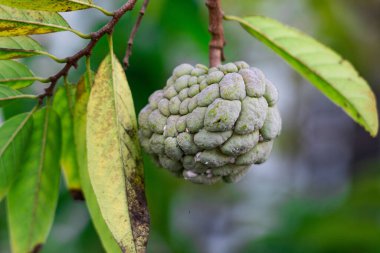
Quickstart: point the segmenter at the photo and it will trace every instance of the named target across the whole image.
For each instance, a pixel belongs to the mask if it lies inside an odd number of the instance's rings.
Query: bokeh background
[[[198,186],[177,179],[155,166],[149,157],[145,157],[146,188],[152,224],[148,252],[157,253],[331,253],[335,252],[364,253],[380,252],[380,138],[372,138],[306,81],[296,73],[271,51],[251,37],[236,23],[225,23],[227,61],[244,60],[254,66],[259,67],[278,88],[280,93],[279,107],[283,117],[283,133],[276,143],[269,161],[262,165],[253,167],[242,181],[234,185]],[[375,92],[379,94],[380,72],[380,1],[374,0],[222,0],[225,13],[241,16],[252,15],[266,15],[303,30],[330,46],[350,60],[370,83]],[[174,67],[183,62],[208,64],[208,15],[203,0],[160,0],[151,2],[136,39],[130,67],[127,72],[137,112],[147,103],[148,96],[155,90],[162,88]],[[91,223],[84,202],[74,202],[62,184],[62,189],[52,233],[42,251],[46,253],[90,253],[104,252]],[[61,33],[34,37],[60,58],[70,55],[81,49],[87,42],[69,33]],[[73,27],[85,32],[96,31],[108,19],[92,9],[78,12],[63,14]],[[132,13],[127,14],[117,27],[114,40],[116,53],[121,60],[126,47],[127,37],[138,13],[137,9]],[[25,60],[37,75],[49,76],[60,70],[60,66],[42,56]],[[0,202],[0,253],[9,252],[5,204]],[[102,40],[95,49],[91,67],[95,70],[108,50],[106,41]],[[30,104],[13,105],[1,111],[1,120],[31,108]],[[124,1],[99,1],[94,2],[111,10],[121,5]],[[75,71],[71,72],[70,81],[75,82],[84,71],[84,63]],[[38,93],[44,85],[36,84],[29,91]]]

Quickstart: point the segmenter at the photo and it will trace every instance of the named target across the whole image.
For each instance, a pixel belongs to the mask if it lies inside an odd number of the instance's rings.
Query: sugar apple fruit
[[[253,164],[260,164],[267,160],[272,148],[274,139],[278,136],[281,130],[281,118],[276,105],[278,98],[278,92],[274,85],[266,79],[263,73],[259,69],[250,67],[246,62],[235,62],[208,69],[206,66],[199,64],[194,66],[187,64],[181,64],[175,68],[164,89],[156,91],[150,96],[148,105],[143,108],[139,114],[139,133],[141,144],[144,150],[152,155],[158,164],[175,175],[196,183],[211,184],[222,180],[226,182],[234,182],[239,180]]]

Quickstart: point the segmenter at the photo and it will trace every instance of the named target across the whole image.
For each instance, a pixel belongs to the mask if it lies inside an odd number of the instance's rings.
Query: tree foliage
[[[7,120],[0,126],[0,202],[6,197],[12,250],[16,253],[37,252],[45,242],[52,227],[58,198],[61,169],[65,179],[67,190],[78,198],[84,197],[94,224],[106,252],[145,252],[149,231],[149,216],[145,197],[143,168],[140,148],[137,136],[137,125],[132,96],[125,73],[114,52],[111,39],[113,29],[125,13],[132,10],[137,1],[129,1],[112,13],[86,0],[70,0],[18,1],[0,0],[0,106],[15,105],[24,100],[31,100],[36,104],[32,111],[20,114]],[[349,62],[311,37],[271,19],[257,16],[245,18],[226,16],[227,20],[237,20],[247,31],[282,57],[296,70],[369,132],[374,137],[378,131],[378,120],[375,97],[370,87]],[[49,53],[35,40],[28,36],[62,31],[69,31],[89,41],[86,47],[73,56],[61,59]],[[111,18],[109,22],[98,31],[87,35],[72,28],[58,12],[79,10],[93,7]],[[36,77],[28,66],[16,59],[33,56],[46,56],[64,66],[56,75],[46,78]],[[90,56],[95,45],[103,36],[110,35],[108,54],[94,76],[91,69]],[[66,78],[82,57],[87,57],[87,69],[78,85],[69,84]],[[25,94],[25,89],[37,81],[48,84],[43,94]],[[64,86],[59,86],[65,76]]]

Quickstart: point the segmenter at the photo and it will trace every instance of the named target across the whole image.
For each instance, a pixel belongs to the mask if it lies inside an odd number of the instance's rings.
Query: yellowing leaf
[[[70,11],[83,9],[90,8],[93,2],[89,0],[0,0],[0,4],[5,5],[16,8],[26,9],[33,10],[48,11],[57,12]]]
[[[89,94],[91,87],[93,83],[90,83],[89,78],[93,79],[94,75],[94,74],[92,71],[90,74],[86,73],[85,75],[81,77],[77,85],[76,94],[76,99],[78,100],[84,94]],[[90,76],[91,74],[91,78]],[[87,105],[87,102],[86,103]]]
[[[33,124],[32,119],[31,121],[32,112],[26,113],[15,116],[5,122],[0,128],[0,200],[6,195],[11,184],[13,182],[20,170],[19,167],[21,159],[25,149],[25,145],[27,145],[32,128]]]
[[[62,137],[62,146],[60,160],[61,167],[63,171],[64,176],[67,187],[72,195],[74,199],[81,199],[82,197],[78,165],[75,146],[74,137],[73,114],[75,98],[73,94],[72,90],[75,90],[75,86],[69,85],[66,87],[60,87],[57,91],[54,96],[53,107],[54,109],[60,117],[61,121]]]
[[[134,253],[145,252],[149,229],[149,218],[144,191],[143,168],[140,149],[137,137],[137,123],[132,98],[123,68],[113,55],[108,55],[100,66],[91,93],[88,105],[87,128],[88,169],[92,185],[103,217],[110,230],[123,252]]]
[[[10,236],[12,249],[12,253],[22,253],[37,252],[41,247],[45,241],[51,228],[53,221],[58,198],[60,175],[59,165],[60,143],[60,128],[59,119],[50,106],[37,111],[34,115],[34,128],[28,145],[22,148],[26,148],[26,152],[22,162],[20,173],[10,189],[7,200]]]
[[[375,95],[367,83],[357,72],[351,64],[335,52],[329,48],[307,35],[293,28],[286,26],[275,20],[266,17],[256,16],[241,18],[227,15],[226,20],[233,20],[238,22],[251,34],[278,54],[333,102],[340,107],[355,121],[366,129],[372,136],[376,136],[378,132],[378,116]]]
[[[23,64],[15,61],[9,60],[1,60],[0,63],[0,85],[5,85],[10,87],[14,89],[17,89],[24,88],[31,85],[35,80],[35,78],[33,74],[26,65]]]
[[[22,10],[0,5],[0,36],[13,36],[33,34],[42,34],[67,30],[71,30],[71,29],[67,22],[57,13],[48,12],[40,11]]]
[[[103,218],[95,195],[91,184],[87,166],[87,154],[86,139],[87,107],[89,96],[89,92],[86,91],[85,86],[86,78],[82,78],[79,83],[77,89],[77,98],[74,109],[74,129],[75,141],[80,172],[81,183],[87,206],[92,219],[92,221],[101,241],[103,246],[107,253],[120,253],[121,251]]]
[[[14,37],[0,37],[0,60],[12,59],[32,56],[37,55],[43,53],[43,49],[39,43],[31,38],[27,36],[16,36]]]

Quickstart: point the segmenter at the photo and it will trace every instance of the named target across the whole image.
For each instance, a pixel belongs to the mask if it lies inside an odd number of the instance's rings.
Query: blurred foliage
[[[319,202],[312,202],[309,200],[290,201],[285,208],[281,219],[283,222],[278,229],[273,231],[270,235],[253,242],[241,252],[249,252],[272,253],[282,252],[295,253],[307,252],[312,253],[325,253],[342,252],[349,253],[360,252],[373,253],[380,252],[380,244],[379,240],[380,232],[380,202],[378,201],[380,197],[380,173],[378,169],[380,164],[377,162],[366,166],[370,172],[355,178],[348,195],[343,197],[343,201],[336,200],[335,204],[329,203],[327,207]]]
[[[282,221],[274,228],[259,237],[250,233],[246,236],[250,242],[237,238],[241,246],[235,252],[249,253],[253,252],[268,253],[296,253],[300,252],[319,253],[342,252],[346,253],[361,252],[365,253],[380,252],[380,190],[379,185],[380,176],[377,172],[355,178],[346,196],[337,196],[333,202],[328,195],[324,201],[309,199],[294,201],[294,196],[288,196],[283,201],[285,207],[274,210],[276,214],[280,213],[278,220]],[[161,0],[151,2],[136,38],[130,67],[127,74],[135,102],[137,112],[147,103],[148,96],[155,90],[164,86],[173,66],[183,62],[207,64],[209,35],[207,31],[208,23],[207,11],[202,0],[193,0],[179,1]],[[377,25],[371,25],[373,20],[377,20],[380,7],[377,1],[335,0],[280,1],[272,0],[223,0],[224,9],[227,14],[241,15],[260,14],[267,15],[301,28],[308,27],[307,33],[317,35],[319,39],[343,54],[356,65],[366,78],[373,84],[380,80],[378,68],[379,60],[380,33]],[[203,234],[191,238],[174,229],[174,221],[186,217],[175,217],[174,207],[178,201],[179,192],[191,195],[193,191],[208,197],[219,193],[218,187],[226,187],[233,192],[236,186],[200,187],[178,180],[155,166],[151,158],[145,157],[146,186],[152,225],[151,238],[147,252],[161,253],[186,253],[221,252],[216,249],[202,248]],[[73,201],[61,183],[61,194],[52,233],[42,251],[46,253],[66,253],[103,252],[102,248],[87,214],[84,203]],[[258,50],[265,50],[260,46],[252,48],[252,41],[238,25],[226,24],[227,49],[226,54],[229,60],[249,60],[248,52],[256,56]],[[125,51],[127,35],[133,26],[138,10],[124,18],[116,28],[114,40],[116,53],[121,60]],[[5,218],[5,205],[3,201],[0,205],[0,253],[9,253],[8,235]],[[96,47],[91,60],[94,71],[107,53],[107,46],[105,38]],[[18,113],[30,110],[32,105],[25,102],[7,106],[3,111],[3,117],[8,118]],[[94,18],[92,30],[94,31],[104,24],[104,18],[86,13],[86,18]],[[368,167],[379,170],[378,156],[371,166],[361,166],[360,170],[367,171]],[[285,136],[284,140],[293,142],[281,147],[286,149],[299,141]],[[75,76],[69,77],[74,81],[84,69],[83,62]],[[225,202],[219,207],[222,211],[231,207],[231,203]],[[241,196],[235,201],[244,202],[247,196]],[[203,215],[210,215],[209,219],[215,218],[206,210]],[[116,1],[115,6],[121,5],[123,1]],[[198,220],[193,220],[193,225],[197,224]],[[286,150],[277,152],[287,154]],[[211,197],[207,202],[214,202]],[[263,196],[270,199],[274,196]],[[250,48],[247,53],[247,43]],[[365,15],[371,13],[370,18]]]

